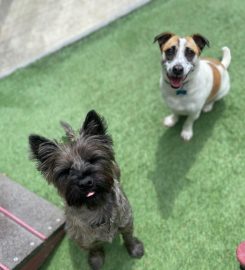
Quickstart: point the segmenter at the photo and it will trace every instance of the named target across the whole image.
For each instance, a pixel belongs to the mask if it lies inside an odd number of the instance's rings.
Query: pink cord
[[[0,269],[3,270],[11,270],[8,268],[4,265],[0,263]]]
[[[8,217],[27,230],[42,240],[46,240],[47,238],[46,236],[41,233],[37,231],[32,227],[30,226],[20,219],[7,210],[3,208],[0,205],[0,212],[1,212]],[[0,267],[2,267],[3,269],[4,270],[8,270],[6,269],[8,268],[4,269],[2,265],[0,263]]]

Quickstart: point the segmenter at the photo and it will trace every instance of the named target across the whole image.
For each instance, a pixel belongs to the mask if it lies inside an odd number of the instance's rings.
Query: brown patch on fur
[[[207,103],[211,102],[214,99],[218,92],[220,87],[221,81],[221,75],[217,67],[212,63],[208,63],[210,66],[212,70],[213,76],[213,86],[210,94],[207,100]]]
[[[185,36],[186,42],[187,40],[186,47],[187,47],[191,48],[195,53],[196,55],[200,55],[201,52],[199,48],[196,44],[192,37],[191,36],[187,36],[186,38]]]
[[[223,65],[220,60],[214,58],[206,57],[202,57],[201,60],[204,60],[209,62],[215,65],[219,65],[223,67],[224,69],[225,67]]]
[[[175,35],[169,39],[166,43],[162,45],[161,50],[165,52],[165,51],[173,46],[174,46],[178,47],[179,40],[179,36]]]

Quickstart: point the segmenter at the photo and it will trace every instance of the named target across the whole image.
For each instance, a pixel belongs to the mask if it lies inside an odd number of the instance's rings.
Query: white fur
[[[193,65],[188,61],[184,55],[184,53],[186,46],[186,42],[187,42],[185,38],[180,38],[179,41],[178,51],[177,52],[175,58],[171,61],[165,63],[166,69],[168,73],[171,73],[171,71],[175,65],[181,65],[184,69],[184,76],[186,76],[193,67]],[[165,59],[165,53],[163,51],[162,57],[164,61]]]
[[[227,69],[229,67],[231,60],[231,56],[230,49],[227,47],[223,47],[222,49],[223,53],[223,57],[222,61],[221,61],[225,68]]]
[[[229,66],[231,59],[230,51],[227,47],[223,47],[223,56],[222,63],[225,67],[225,68],[220,65],[215,65],[221,73],[221,84],[217,95],[211,103],[206,104],[208,98],[211,92],[213,85],[213,72],[207,60],[195,59],[195,66],[194,71],[189,74],[186,79],[183,88],[188,91],[186,95],[176,95],[176,89],[173,89],[166,81],[166,70],[163,69],[160,80],[160,86],[163,97],[167,105],[172,110],[172,115],[166,117],[163,123],[167,126],[173,126],[177,121],[179,115],[186,115],[187,117],[182,130],[181,135],[184,140],[190,140],[193,135],[193,125],[195,120],[199,117],[202,110],[207,112],[211,110],[215,101],[219,100],[229,92],[230,86],[230,81],[228,72],[226,68]],[[171,67],[177,63],[181,63],[186,71],[188,69],[184,57],[184,39],[180,39],[180,46],[177,54],[173,62],[175,62]]]

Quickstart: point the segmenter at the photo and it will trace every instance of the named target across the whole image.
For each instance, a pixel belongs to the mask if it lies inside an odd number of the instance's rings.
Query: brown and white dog
[[[230,81],[227,69],[231,60],[231,55],[228,47],[223,47],[223,57],[221,61],[210,58],[201,58],[200,55],[205,46],[209,46],[209,42],[206,38],[199,34],[195,34],[191,36],[181,37],[169,32],[164,32],[155,37],[154,42],[158,41],[162,57],[162,69],[160,81],[160,87],[164,100],[171,110],[172,114],[164,118],[164,125],[168,127],[174,126],[178,120],[180,115],[186,115],[187,117],[182,129],[181,136],[184,140],[190,140],[193,135],[193,126],[194,122],[200,115],[201,111],[207,112],[211,111],[215,102],[223,97],[229,92],[230,86]]]

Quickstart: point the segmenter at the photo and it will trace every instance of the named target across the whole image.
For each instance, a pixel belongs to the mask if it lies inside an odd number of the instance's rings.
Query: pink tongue
[[[182,84],[182,78],[170,78],[170,82],[172,87],[177,88],[181,88]]]
[[[93,192],[89,192],[86,196],[86,197],[90,197],[94,195],[96,193],[92,191]]]

